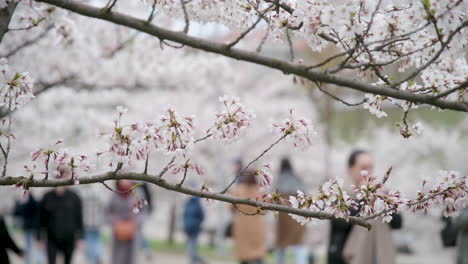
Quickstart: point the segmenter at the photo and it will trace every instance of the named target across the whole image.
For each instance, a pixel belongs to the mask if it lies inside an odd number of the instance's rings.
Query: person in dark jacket
[[[331,226],[327,256],[328,264],[347,264],[343,256],[343,252],[347,241],[350,236],[353,226],[347,222],[339,220],[331,221]],[[363,150],[355,150],[350,154],[348,161],[348,172],[356,184],[362,182],[362,178],[361,171],[367,171],[370,176],[373,172],[373,160],[369,153]],[[402,217],[396,213],[389,224],[391,229],[399,229],[402,225]],[[351,212],[351,215],[356,215],[359,209]],[[393,245],[393,241],[386,241],[389,243]],[[389,247],[387,251],[391,251]]]
[[[40,203],[40,225],[39,240],[44,240],[44,232],[47,239],[47,246],[48,264],[56,264],[56,257],[57,253],[64,254],[64,264],[70,264],[72,259],[74,248],[78,241],[83,235],[82,202],[78,195],[68,187],[63,186],[47,192],[44,196]],[[60,178],[67,178],[67,170],[62,170]]]
[[[9,249],[16,253],[17,255],[22,256],[23,256],[23,250],[18,247],[11,237],[7,229],[7,227],[3,217],[0,216],[0,263],[4,264],[8,264],[10,263],[7,250]]]
[[[25,263],[28,264],[33,263],[33,257],[35,252],[34,243],[34,238],[37,237],[37,233],[39,228],[39,204],[32,194],[30,189],[28,193],[28,197],[26,201],[18,205],[15,215],[21,218],[23,231],[24,235],[25,245]],[[38,258],[35,259],[38,260]]]
[[[187,236],[187,248],[190,259],[190,264],[201,263],[206,263],[200,256],[198,252],[198,237],[201,231],[201,227],[205,216],[204,211],[201,205],[200,198],[194,196],[189,199],[186,203],[184,210],[183,217],[183,221],[184,231]]]

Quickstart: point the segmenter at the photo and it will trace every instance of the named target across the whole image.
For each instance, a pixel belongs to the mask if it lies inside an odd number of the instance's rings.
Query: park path
[[[414,255],[410,256],[406,255],[399,255],[397,263],[400,264],[448,264],[455,263],[453,251],[448,251],[443,254],[434,255],[429,252],[425,255]],[[186,255],[182,253],[173,253],[155,252],[152,259],[145,259],[142,255],[139,264],[187,264],[189,263]],[[233,264],[237,262],[231,260],[222,260],[222,257],[218,256],[215,258],[206,258],[207,264]],[[72,264],[86,264],[82,249],[75,256]],[[103,264],[111,264],[109,257],[110,257],[108,249],[106,251]],[[22,260],[15,256],[12,256],[12,264],[23,264]],[[271,261],[265,264],[273,264]],[[233,259],[230,256],[229,259]]]

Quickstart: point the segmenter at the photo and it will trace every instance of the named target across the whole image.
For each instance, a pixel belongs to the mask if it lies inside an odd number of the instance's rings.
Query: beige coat
[[[393,240],[390,227],[387,223],[382,223],[381,219],[376,219],[371,221],[373,228],[369,231],[365,228],[356,225],[353,227],[345,245],[343,252],[343,256],[348,264],[396,264],[396,249]]]
[[[240,211],[249,214],[256,213],[257,209],[255,207],[244,205],[236,205],[239,210],[235,210],[233,225],[233,234],[235,253],[238,258],[242,261],[248,261],[262,259],[265,257],[267,251],[266,236],[267,226],[263,215],[258,215],[252,216],[241,213]],[[258,185],[253,185],[239,184],[233,191],[233,196],[253,199],[254,200],[259,193],[259,189]]]
[[[288,213],[281,212],[277,214],[276,237],[276,242],[275,244],[276,248],[285,248],[289,246],[301,245],[304,244],[304,239],[306,231],[306,226],[302,225],[291,217]],[[290,195],[284,194],[280,196],[285,199],[288,199]]]

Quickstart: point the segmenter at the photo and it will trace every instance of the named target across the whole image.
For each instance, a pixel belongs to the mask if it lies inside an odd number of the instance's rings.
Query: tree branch
[[[323,220],[325,219],[345,221],[344,219],[336,218],[330,214],[318,212],[313,212],[308,210],[292,208],[292,207],[270,203],[256,201],[251,199],[241,198],[231,196],[203,190],[197,190],[184,187],[176,184],[172,184],[160,178],[156,175],[149,175],[138,173],[109,172],[107,173],[90,177],[79,177],[80,185],[86,184],[101,183],[110,180],[120,180],[124,179],[138,181],[143,181],[154,184],[162,188],[184,194],[221,201],[233,204],[241,204],[248,205],[265,210],[275,211],[288,213],[306,217],[318,218]],[[13,186],[25,180],[28,180],[27,187],[54,187],[75,185],[73,179],[57,179],[41,180],[31,179],[24,177],[4,177],[0,179],[0,186]],[[348,222],[358,225],[371,229],[371,225],[366,221],[359,217],[350,217]]]
[[[408,91],[404,91],[385,86],[377,86],[358,80],[349,79],[344,77],[338,77],[325,73],[309,70],[303,64],[291,63],[283,60],[265,56],[257,53],[234,48],[230,48],[225,44],[190,36],[184,33],[169,30],[153,25],[149,24],[144,20],[139,19],[117,12],[103,12],[98,8],[80,3],[62,0],[37,0],[37,1],[51,4],[82,15],[101,19],[141,31],[159,38],[172,41],[198,49],[219,54],[235,59],[250,62],[279,70],[283,72],[300,76],[310,80],[333,84],[346,87],[366,93],[376,94],[405,100],[421,104],[429,104],[444,109],[449,109],[459,111],[468,111],[468,103],[457,101],[449,101],[441,99],[436,99],[433,95],[415,94]]]

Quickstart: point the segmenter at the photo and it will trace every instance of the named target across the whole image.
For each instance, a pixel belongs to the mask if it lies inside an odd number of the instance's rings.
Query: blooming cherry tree
[[[14,46],[4,57],[10,57],[22,49],[39,43],[49,31],[55,45],[71,46],[77,43],[86,44],[92,39],[91,33],[98,35],[109,34],[105,27],[81,30],[80,23],[87,23],[85,17],[96,18],[120,26],[116,35],[130,32],[129,38],[116,41],[116,46],[98,43],[87,50],[103,60],[121,56],[123,63],[133,54],[141,55],[144,62],[148,48],[125,53],[118,53],[137,38],[139,33],[145,33],[159,40],[160,47],[170,49],[188,47],[243,61],[265,66],[315,83],[325,95],[349,104],[323,88],[322,83],[362,92],[364,99],[361,104],[377,117],[386,117],[382,104],[389,103],[403,110],[403,123],[399,125],[401,135],[406,138],[421,133],[421,123],[407,124],[407,113],[421,105],[429,105],[434,108],[468,112],[468,105],[466,101],[468,68],[465,57],[467,41],[466,34],[466,2],[453,0],[431,1],[368,0],[336,1],[314,0],[243,0],[223,1],[211,0],[175,1],[127,0],[83,1],[51,0],[0,0],[0,40],[16,37],[23,42]],[[285,201],[273,193],[260,196],[254,201],[230,196],[227,192],[238,178],[232,179],[222,191],[214,191],[204,184],[201,191],[185,187],[184,182],[191,172],[200,175],[205,174],[205,169],[191,156],[198,143],[210,139],[226,143],[239,142],[254,124],[255,114],[241,103],[238,97],[220,97],[222,111],[213,116],[211,126],[199,128],[195,126],[195,116],[182,116],[171,106],[149,121],[132,120],[129,124],[124,122],[125,107],[118,107],[111,133],[104,133],[100,139],[107,143],[107,148],[98,150],[97,154],[72,154],[56,145],[49,148],[41,148],[33,152],[30,162],[24,166],[24,176],[7,176],[8,160],[12,145],[12,112],[26,104],[34,97],[32,79],[27,72],[10,72],[7,58],[1,58],[0,63],[1,80],[0,105],[7,109],[0,131],[0,145],[4,160],[0,185],[14,185],[24,192],[33,187],[57,186],[79,184],[104,183],[108,180],[129,179],[149,182],[172,191],[238,204],[244,204],[257,207],[259,213],[268,210],[287,212],[303,224],[312,223],[314,219],[341,219],[370,228],[369,219],[380,218],[385,222],[391,221],[393,214],[405,209],[415,212],[426,212],[430,206],[444,206],[446,215],[453,215],[467,204],[467,177],[456,172],[442,172],[431,187],[426,181],[417,193],[406,195],[401,191],[385,188],[391,173],[391,169],[382,178],[362,172],[365,182],[351,191],[346,191],[340,178],[332,179],[322,184],[317,191],[310,194],[301,192]],[[311,147],[317,133],[309,120],[304,118],[296,119],[291,109],[288,119],[273,125],[279,137],[256,156],[242,169],[240,174],[253,172],[264,192],[271,183],[270,165],[256,166],[274,147],[288,141],[294,148],[305,149]],[[90,85],[85,81],[105,79],[91,70],[81,72],[82,56],[75,54],[67,58],[76,58],[78,63],[68,67],[64,74],[59,67],[38,67],[37,75],[49,80],[54,75],[55,81],[42,84],[43,89],[78,78],[82,86]],[[222,41],[192,34],[193,27],[213,22],[230,30],[229,38]],[[335,50],[321,62],[310,64],[299,57],[296,43],[306,43],[309,49],[315,52]],[[156,176],[148,173],[149,154],[159,151],[172,157]],[[268,55],[261,51],[266,44],[286,46],[289,58]],[[95,176],[90,161],[98,158],[108,161],[109,172]],[[43,32],[32,39],[24,40],[19,34],[42,27]],[[48,179],[49,174],[54,175],[62,169],[70,170],[70,179]],[[135,86],[152,84],[148,76],[136,74]],[[175,184],[163,177],[169,171],[172,175],[183,174],[182,180]],[[125,72],[133,67],[125,64],[116,80],[126,83]],[[133,163],[145,164],[143,173],[129,172]],[[136,214],[147,202],[139,198],[133,207]],[[249,38],[254,32],[262,34],[258,43]],[[75,53],[64,48],[63,53]]]

